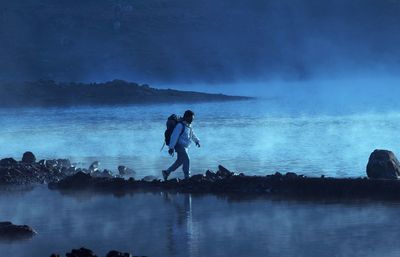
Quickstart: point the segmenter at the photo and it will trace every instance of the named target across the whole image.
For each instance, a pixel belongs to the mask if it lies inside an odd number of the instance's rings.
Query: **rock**
[[[36,157],[35,156],[32,152],[29,151],[24,153],[22,158],[22,162],[29,164],[34,163],[36,161]]]
[[[92,250],[83,247],[79,249],[73,249],[70,253],[66,253],[66,256],[69,257],[97,257]],[[110,250],[106,256],[107,257],[132,257],[132,254],[128,253],[124,253],[114,250]],[[54,253],[49,257],[60,257],[60,255],[58,254],[54,254]]]
[[[219,178],[227,178],[233,176],[234,173],[229,171],[229,170],[224,167],[221,165],[219,165],[218,168],[218,170],[216,174]]]
[[[203,174],[197,174],[192,176],[188,179],[192,182],[197,181],[199,182],[203,180],[204,178]]]
[[[120,165],[119,167],[118,165],[118,171],[120,176],[135,175],[136,173],[135,171],[125,166]]]
[[[292,172],[288,172],[285,174],[285,178],[292,179],[294,179],[298,177],[298,175],[296,173]]]
[[[66,159],[59,159],[55,160],[57,161],[57,166],[61,168],[67,168],[67,169],[71,167],[72,166],[70,160]]]
[[[98,256],[94,254],[92,250],[83,247],[79,249],[73,249],[71,252],[66,254],[66,257],[96,257]]]
[[[35,230],[30,227],[26,225],[15,225],[10,222],[6,221],[7,222],[0,222],[0,237],[6,239],[27,239],[32,237],[38,233]]]
[[[368,177],[376,179],[398,179],[400,175],[400,163],[396,157],[393,152],[386,150],[376,150],[371,153],[367,166],[366,171]]]
[[[109,252],[106,256],[107,257],[131,257],[133,256],[129,253],[124,253],[113,250]]]
[[[18,163],[17,162],[15,159],[11,158],[3,158],[5,159],[1,159],[0,162],[0,166],[7,167],[9,167]]]
[[[57,160],[45,160],[44,163],[45,166],[49,168],[57,167],[58,163]]]
[[[205,176],[207,180],[211,180],[212,181],[216,179],[217,177],[216,173],[212,172],[211,170],[207,170]]]
[[[105,169],[101,172],[99,170],[95,171],[92,173],[90,174],[94,177],[112,178],[115,177],[111,174],[113,173],[109,170]]]
[[[94,162],[90,165],[88,169],[90,173],[97,171],[98,171],[98,170],[100,163],[99,161],[96,161]]]
[[[152,175],[143,177],[143,179],[141,180],[149,182],[156,180],[158,180],[158,178],[154,176],[150,176]]]
[[[69,176],[60,181],[55,184],[56,183],[50,183],[48,188],[52,188],[57,185],[59,188],[68,189],[72,188],[74,189],[79,188],[83,188],[87,187],[90,183],[92,178],[90,174],[87,174],[81,171],[71,176]]]

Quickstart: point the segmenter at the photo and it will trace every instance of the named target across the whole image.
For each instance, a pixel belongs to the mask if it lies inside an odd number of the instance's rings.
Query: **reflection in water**
[[[254,199],[217,197],[212,195],[204,195],[141,193],[120,196],[92,193],[61,194],[43,187],[38,187],[31,191],[26,191],[22,194],[0,194],[0,220],[9,220],[17,224],[28,224],[40,233],[30,241],[14,242],[0,242],[0,256],[27,257],[38,257],[49,256],[52,252],[64,253],[74,248],[84,246],[94,250],[99,256],[103,256],[111,249],[152,257],[181,257],[214,256],[218,257],[237,256],[322,256],[400,256],[400,248],[396,242],[400,234],[399,203],[355,202],[342,203],[302,202],[263,198]]]
[[[171,205],[176,209],[177,217],[175,218],[171,217],[170,222],[167,226],[168,230],[167,239],[168,237],[167,246],[168,252],[170,256],[176,256],[179,251],[178,249],[183,247],[181,245],[187,245],[187,251],[186,256],[194,257],[198,256],[198,245],[196,231],[194,227],[193,221],[192,210],[192,198],[191,194],[184,194],[182,195],[165,192],[163,195],[166,202]]]

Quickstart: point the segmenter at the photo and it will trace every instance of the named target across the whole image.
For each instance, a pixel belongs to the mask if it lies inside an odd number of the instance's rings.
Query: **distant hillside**
[[[89,84],[79,83],[59,83],[49,80],[41,80],[36,82],[29,82],[17,84],[7,83],[1,85],[0,98],[0,107],[19,107],[42,106],[68,106],[91,105],[117,105],[136,104],[159,103],[194,102],[223,101],[241,100],[252,99],[248,97],[233,96],[186,91],[181,91],[170,89],[160,89],[152,88],[147,85],[141,85],[120,80],[115,80],[103,83],[93,83]]]

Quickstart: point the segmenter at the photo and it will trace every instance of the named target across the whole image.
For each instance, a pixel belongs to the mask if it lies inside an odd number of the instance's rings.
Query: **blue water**
[[[160,170],[169,166],[174,160],[161,148],[166,117],[173,113],[180,113],[189,108],[196,112],[194,128],[202,144],[201,148],[191,147],[190,152],[192,159],[192,173],[202,173],[221,164],[234,171],[260,175],[291,171],[311,176],[325,175],[339,177],[354,177],[365,176],[365,167],[370,153],[377,148],[391,149],[396,153],[399,146],[400,111],[395,108],[365,108],[362,101],[354,104],[342,105],[317,101],[272,98],[240,102],[109,107],[52,108],[48,109],[32,108],[0,109],[0,158],[13,157],[19,160],[25,150],[33,151],[39,159],[68,158],[79,167],[88,167],[93,160],[101,161],[101,167],[116,171],[118,165],[125,165],[136,170],[138,178],[148,175],[160,176]],[[269,199],[249,199],[240,201],[211,195],[195,196],[184,194],[135,194],[117,197],[111,195],[85,194],[64,195],[41,186],[29,191],[0,191],[0,220],[31,225],[40,233],[31,240],[20,242],[0,242],[0,256],[31,257],[49,256],[53,251],[62,254],[73,248],[84,246],[91,248],[101,257],[111,248],[154,257],[221,256],[399,256],[400,249],[395,242],[400,226],[397,221],[399,203],[376,203],[366,202],[336,203],[284,201]],[[181,177],[183,172],[177,171],[173,176]]]
[[[362,107],[349,109],[305,101],[294,104],[290,99],[277,99],[273,98],[239,102],[134,106],[116,107],[107,107],[4,109],[0,109],[0,158],[11,157],[20,159],[24,151],[30,150],[35,153],[38,159],[69,158],[80,167],[87,167],[97,159],[101,164],[100,168],[116,171],[118,165],[125,165],[135,170],[138,178],[148,175],[160,176],[160,171],[173,163],[173,158],[169,157],[165,149],[161,152],[166,117],[173,113],[182,113],[187,109],[192,109],[196,114],[193,126],[202,143],[199,149],[194,146],[190,148],[192,174],[203,173],[208,169],[215,170],[218,165],[222,164],[233,171],[259,175],[291,171],[310,176],[318,176],[322,174],[338,177],[354,177],[365,176],[365,168],[370,153],[377,148],[390,149],[396,153],[400,146],[398,129],[400,125],[400,112],[391,110],[373,111]],[[173,175],[181,178],[182,172],[178,171]]]
[[[114,249],[152,257],[192,257],[213,256],[218,257],[241,256],[323,257],[342,256],[399,256],[400,250],[397,241],[400,224],[398,217],[399,204],[368,202],[336,203],[283,201],[268,199],[238,200],[213,196],[196,196],[184,194],[147,194],[141,193],[117,197],[111,195],[83,194],[64,195],[58,192],[52,192],[42,186],[30,191],[9,193],[1,191],[0,198],[1,220],[10,220],[18,224],[28,224],[35,228],[39,234],[30,240],[19,242],[0,241],[0,256],[27,257],[46,257],[55,252],[62,256],[73,248],[85,246],[93,250],[100,256],[104,256],[109,250]]]

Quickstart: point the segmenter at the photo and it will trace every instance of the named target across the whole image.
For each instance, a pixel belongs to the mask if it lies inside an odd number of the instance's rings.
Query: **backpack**
[[[173,114],[169,116],[167,120],[166,125],[167,128],[164,133],[165,140],[164,141],[164,145],[165,145],[169,146],[171,137],[172,134],[174,129],[178,123],[182,123],[182,118],[176,115],[177,114]],[[180,134],[180,136],[182,135],[184,131],[184,126]]]

